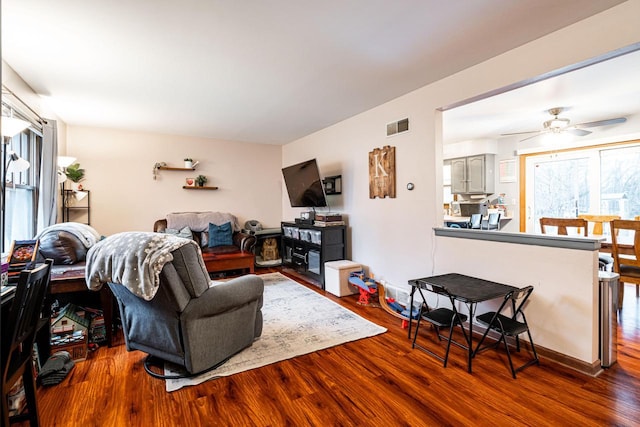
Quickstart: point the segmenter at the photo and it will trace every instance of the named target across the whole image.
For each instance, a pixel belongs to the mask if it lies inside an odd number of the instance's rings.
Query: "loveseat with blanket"
[[[230,213],[214,212],[183,212],[168,214],[165,219],[157,220],[154,224],[153,232],[171,234],[192,239],[200,246],[206,269],[209,273],[217,273],[232,270],[246,270],[250,273],[254,272],[255,257],[253,251],[256,241],[255,236],[240,232],[240,226],[236,217]]]
[[[118,301],[127,351],[140,350],[158,358],[180,365],[190,374],[206,371],[220,364],[234,354],[249,346],[261,335],[263,323],[262,311],[264,283],[258,275],[247,275],[222,283],[211,282],[195,241],[165,234],[146,232],[125,232],[109,236],[92,247],[87,254],[87,283],[91,290],[98,290],[107,283]]]

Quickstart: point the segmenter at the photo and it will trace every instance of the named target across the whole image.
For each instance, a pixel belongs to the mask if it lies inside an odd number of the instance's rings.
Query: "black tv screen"
[[[290,202],[292,207],[326,207],[327,203],[317,164],[316,159],[312,159],[307,161],[283,168],[282,171]]]

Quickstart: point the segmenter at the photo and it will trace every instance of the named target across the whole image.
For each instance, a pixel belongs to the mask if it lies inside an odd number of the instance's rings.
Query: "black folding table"
[[[478,303],[506,296],[511,291],[519,289],[516,287],[456,273],[450,273],[441,275],[409,280],[411,286],[410,301],[410,307],[413,307],[414,295],[416,288],[420,293],[422,300],[426,302],[422,289],[427,289],[427,284],[434,284],[444,287],[456,300],[466,304],[469,311],[469,334],[464,338],[467,342],[468,358],[468,372],[472,373],[473,341],[473,319],[475,315],[475,310]],[[409,322],[408,331],[408,337],[411,338],[411,322]],[[462,320],[460,323],[464,326]]]

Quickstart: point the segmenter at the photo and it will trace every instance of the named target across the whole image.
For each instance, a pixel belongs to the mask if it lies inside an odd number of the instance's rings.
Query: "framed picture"
[[[196,182],[195,178],[186,178],[185,180],[186,186],[190,187],[194,187]]]
[[[499,163],[499,183],[508,183],[517,182],[517,174],[516,159],[509,159],[507,160],[501,160]]]
[[[9,264],[9,268],[24,268],[30,263],[35,261],[37,256],[39,241],[37,240],[26,240],[18,241],[14,240],[9,251],[8,260]]]

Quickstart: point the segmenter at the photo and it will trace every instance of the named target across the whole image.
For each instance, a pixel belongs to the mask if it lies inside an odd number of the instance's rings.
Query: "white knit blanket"
[[[86,224],[74,222],[66,222],[64,223],[54,224],[43,229],[34,239],[38,239],[45,234],[52,231],[65,231],[70,233],[77,237],[86,248],[90,248],[99,241],[101,238],[100,234],[92,227]]]
[[[126,287],[134,294],[148,301],[154,297],[159,287],[159,275],[165,264],[173,260],[173,256],[171,252],[185,245],[191,244],[200,250],[196,243],[191,239],[187,239],[168,234],[148,232],[124,232],[109,236],[95,245],[88,251],[85,278],[88,287],[93,290],[98,290],[106,283],[118,283]],[[202,266],[206,273],[206,268]]]
[[[240,231],[240,226],[236,217],[230,213],[216,212],[212,212],[187,212],[171,213],[166,216],[167,224],[167,228],[175,229],[179,230],[187,226],[193,231],[197,232],[208,231],[209,223],[212,223],[219,226],[224,224],[227,222],[231,222],[233,231]]]

